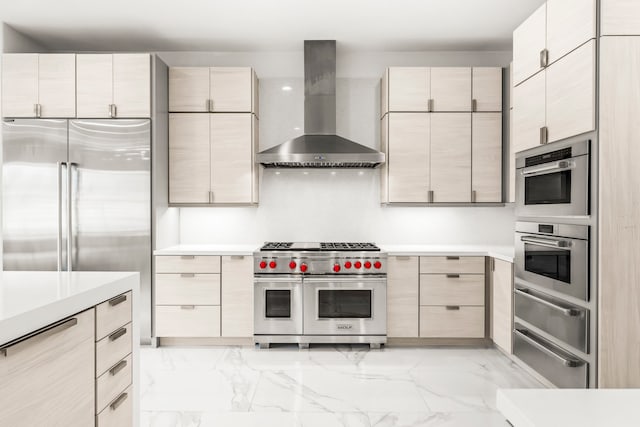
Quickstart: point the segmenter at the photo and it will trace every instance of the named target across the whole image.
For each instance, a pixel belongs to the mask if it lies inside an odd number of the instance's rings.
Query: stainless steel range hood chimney
[[[259,153],[256,160],[266,167],[299,168],[374,168],[385,162],[385,154],[336,135],[336,40],[324,40],[322,41],[304,41],[304,81],[305,85],[304,130],[305,134]]]

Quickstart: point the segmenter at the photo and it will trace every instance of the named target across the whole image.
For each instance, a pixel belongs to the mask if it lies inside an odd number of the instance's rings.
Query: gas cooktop
[[[351,251],[355,252],[370,251],[380,251],[379,247],[372,243],[337,242],[266,242],[260,249],[261,253],[263,251]]]

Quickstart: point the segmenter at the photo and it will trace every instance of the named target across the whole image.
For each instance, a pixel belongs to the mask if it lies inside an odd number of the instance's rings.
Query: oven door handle
[[[530,293],[523,289],[516,288],[514,291],[515,293],[535,301],[559,312],[568,317],[582,317],[583,311],[576,309],[562,307],[544,299],[536,296]]]
[[[533,237],[523,236],[519,239],[523,242],[535,244],[542,246],[550,247],[555,248],[566,248],[571,247],[572,243],[571,241],[551,239],[535,238]]]
[[[550,164],[546,164],[541,166],[535,167],[531,167],[523,169],[521,173],[524,177],[539,175],[555,171],[562,171],[574,167],[575,163],[571,161],[566,160],[562,160]]]
[[[527,342],[546,354],[559,360],[564,366],[571,367],[578,367],[584,365],[585,363],[584,361],[576,359],[572,359],[566,358],[559,354],[548,348],[544,345],[533,339],[526,334],[528,331],[515,328],[514,333]]]
[[[305,277],[303,282],[310,283],[349,283],[353,283],[360,282],[367,283],[378,282],[383,283],[386,281],[386,277],[382,276],[372,277],[364,277],[336,276],[331,278],[317,277],[311,278]]]
[[[297,284],[301,283],[301,277],[294,276],[288,277],[254,277],[254,283],[293,283]]]

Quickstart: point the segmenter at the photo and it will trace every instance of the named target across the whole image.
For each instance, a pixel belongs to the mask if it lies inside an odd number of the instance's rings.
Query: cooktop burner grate
[[[260,251],[355,251],[380,251],[379,247],[372,243],[344,242],[322,242],[318,243],[296,242],[266,242],[260,249]]]

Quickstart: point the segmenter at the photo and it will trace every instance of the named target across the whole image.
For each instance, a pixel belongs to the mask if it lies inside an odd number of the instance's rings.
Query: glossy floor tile
[[[544,387],[498,351],[491,349],[461,348],[386,348],[371,351],[365,346],[318,346],[304,351],[290,345],[264,350],[248,347],[170,348],[141,348],[141,427],[249,427],[373,427],[437,426],[448,427],[507,427],[507,423],[496,410],[495,397],[497,388]]]

